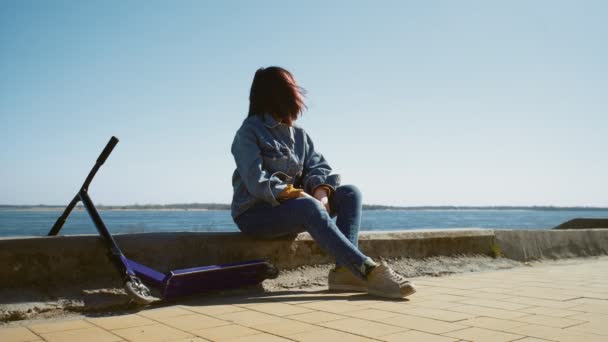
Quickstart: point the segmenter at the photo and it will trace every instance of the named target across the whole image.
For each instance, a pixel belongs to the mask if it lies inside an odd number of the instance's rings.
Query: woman
[[[340,175],[331,174],[332,169],[322,155],[315,150],[312,140],[303,129],[293,125],[305,107],[303,100],[304,90],[297,85],[292,75],[279,66],[257,69],[251,88],[249,113],[235,136],[231,150],[236,162],[236,169],[232,178],[234,192],[232,204],[232,217],[241,231],[256,238],[270,239],[307,231],[322,248],[336,258],[336,268],[329,273],[328,281],[330,290],[360,291],[389,298],[402,298],[415,292],[413,285],[388,267],[385,263],[378,264],[361,252],[357,247],[362,206],[360,192],[354,185],[340,185]],[[331,219],[337,216],[336,223]]]

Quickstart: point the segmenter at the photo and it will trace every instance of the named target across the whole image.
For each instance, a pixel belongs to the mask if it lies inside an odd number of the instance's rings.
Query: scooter
[[[96,173],[106,160],[119,141],[114,135],[102,151],[79,191],[56,221],[48,235],[53,236],[58,234],[75,206],[81,201],[93,222],[107,249],[109,258],[119,273],[123,282],[124,289],[134,302],[145,305],[157,300],[152,294],[148,286],[158,289],[163,299],[169,300],[184,296],[194,295],[213,290],[218,290],[258,284],[267,279],[275,279],[278,275],[278,269],[266,260],[254,260],[242,262],[198,267],[174,270],[163,273],[129,259],[123,254],[104,223],[88,193],[88,188]]]

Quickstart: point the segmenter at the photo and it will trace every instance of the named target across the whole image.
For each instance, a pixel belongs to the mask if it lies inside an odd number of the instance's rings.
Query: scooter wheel
[[[265,278],[268,279],[274,279],[278,277],[279,273],[279,271],[277,267],[272,264],[268,263],[266,263],[267,268],[266,271]]]
[[[146,305],[156,301],[156,298],[152,296],[150,291],[141,281],[137,280],[129,280],[124,283],[124,288],[127,294],[136,304]]]

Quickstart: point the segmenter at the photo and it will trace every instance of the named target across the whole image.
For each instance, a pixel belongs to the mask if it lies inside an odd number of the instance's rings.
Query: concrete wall
[[[526,260],[544,257],[552,258],[608,254],[608,230],[546,231],[498,231],[473,229],[469,230],[438,230],[361,233],[359,245],[363,252],[373,258],[383,257],[388,258],[406,257],[421,258],[440,255],[483,254],[489,255],[499,249],[506,257],[518,260]],[[251,239],[240,233],[149,233],[120,235],[114,236],[123,252],[129,258],[164,272],[168,270],[262,258],[266,258],[281,268],[292,268],[300,266],[332,262],[332,258],[323,252],[307,233],[288,239],[268,241]],[[100,237],[95,235],[78,236],[0,238],[0,289],[32,287],[39,289],[51,289],[71,284],[99,283],[120,284],[117,274],[108,259],[106,251]]]

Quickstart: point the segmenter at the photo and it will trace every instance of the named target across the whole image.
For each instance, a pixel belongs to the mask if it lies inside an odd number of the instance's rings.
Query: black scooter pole
[[[113,135],[101,153],[92,169],[87,177],[84,182],[80,190],[68,205],[61,216],[58,218],[48,234],[48,236],[53,236],[57,235],[65,223],[68,217],[74,208],[81,198],[80,193],[83,191],[87,191],[90,184],[99,169],[104,163],[107,159],[110,154],[119,141],[120,140]]]

